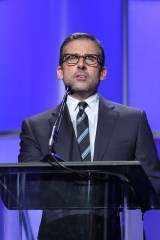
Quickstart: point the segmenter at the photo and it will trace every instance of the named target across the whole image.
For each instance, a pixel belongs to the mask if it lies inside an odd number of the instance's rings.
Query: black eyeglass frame
[[[99,65],[97,64],[102,65],[101,61],[100,56],[99,54],[86,54],[82,55],[76,54],[71,54],[67,53],[69,54],[64,54],[62,60],[63,58],[62,63],[67,62],[68,65],[70,66],[74,66],[79,63],[80,58],[83,58],[85,63],[89,66],[93,66],[94,67]],[[91,64],[87,62],[86,61],[88,57],[93,57],[96,61],[96,63]],[[78,60],[74,63],[68,63],[69,57],[75,57],[74,61],[75,60]]]

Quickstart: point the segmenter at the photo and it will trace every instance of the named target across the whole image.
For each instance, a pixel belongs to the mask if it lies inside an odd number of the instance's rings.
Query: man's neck
[[[71,98],[72,97],[80,101],[84,101],[85,100],[96,93],[96,92],[90,94],[86,92],[87,93],[83,92],[76,93],[78,92],[71,94]]]

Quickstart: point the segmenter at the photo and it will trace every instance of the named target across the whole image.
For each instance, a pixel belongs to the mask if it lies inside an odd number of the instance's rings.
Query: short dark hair
[[[97,46],[99,50],[100,58],[100,65],[103,66],[104,66],[105,62],[105,55],[104,50],[99,40],[97,40],[94,36],[90,35],[91,34],[76,32],[78,33],[74,33],[70,35],[66,38],[62,44],[60,50],[59,63],[60,67],[63,61],[64,49],[67,44],[72,41],[80,39],[88,39],[94,42]]]

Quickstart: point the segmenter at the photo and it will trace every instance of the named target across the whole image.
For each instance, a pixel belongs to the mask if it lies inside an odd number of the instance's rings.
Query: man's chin
[[[73,85],[72,89],[74,92],[81,93],[86,93],[91,91],[92,90],[86,87],[74,87]]]
[[[96,93],[96,90],[86,89],[84,89],[74,88],[73,91],[74,92],[72,96],[78,99],[85,99],[89,97],[95,93]]]

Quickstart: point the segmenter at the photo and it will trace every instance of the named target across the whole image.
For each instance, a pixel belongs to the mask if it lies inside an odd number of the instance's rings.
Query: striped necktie
[[[79,111],[77,115],[77,139],[81,155],[83,161],[91,161],[90,145],[89,134],[89,130],[88,117],[86,113],[85,112],[85,108],[87,107],[87,103],[85,102],[79,102]]]

